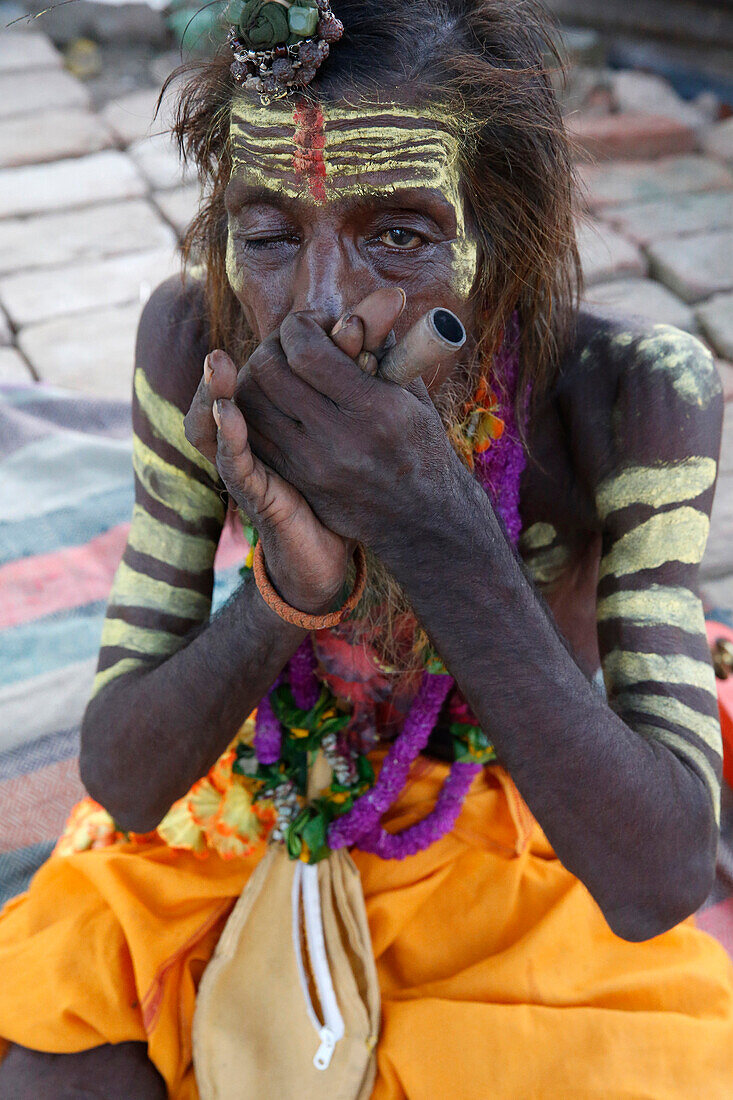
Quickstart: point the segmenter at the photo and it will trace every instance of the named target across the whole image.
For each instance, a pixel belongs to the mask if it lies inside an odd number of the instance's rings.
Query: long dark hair
[[[518,401],[523,401],[529,384],[536,397],[552,379],[575,318],[581,278],[573,222],[573,174],[569,147],[553,86],[553,71],[562,68],[553,24],[542,5],[533,0],[338,0],[333,7],[347,29],[308,91],[325,102],[374,93],[417,103],[439,103],[454,122],[461,141],[461,172],[467,207],[479,239],[480,271],[477,296],[479,358],[488,362],[514,309],[521,317],[522,349]],[[200,211],[190,228],[184,246],[185,258],[203,264],[212,346],[224,346],[237,357],[245,353],[251,339],[225,271],[227,224],[223,195],[230,175],[229,122],[232,100],[241,93],[228,73],[232,57],[225,47],[215,58],[186,68],[187,78],[179,98],[174,132],[183,156],[197,165],[205,192]]]

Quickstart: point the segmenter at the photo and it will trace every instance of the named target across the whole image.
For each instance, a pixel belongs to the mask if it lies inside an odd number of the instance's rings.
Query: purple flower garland
[[[424,850],[452,830],[474,777],[482,771],[482,765],[455,761],[432,810],[423,820],[397,834],[390,833],[379,823],[382,816],[397,799],[407,783],[411,766],[425,747],[454,681],[448,674],[424,672],[420,688],[397,739],[391,744],[374,787],[356,800],[348,812],[330,824],[327,844],[333,850],[353,845],[383,858],[401,859]],[[475,473],[501,518],[512,545],[517,543],[522,525],[519,511],[520,479],[527,462],[517,424],[514,403],[518,383],[520,339],[518,316],[514,313],[507,328],[504,341],[494,360],[494,374],[502,383],[496,414],[505,424],[504,434],[485,452],[475,457]],[[289,681],[295,705],[306,711],[315,705],[321,689],[315,673],[316,659],[310,639],[305,639],[287,666]],[[254,745],[259,762],[269,765],[279,760],[282,734],[268,695],[258,707]],[[279,677],[272,690],[283,681]]]

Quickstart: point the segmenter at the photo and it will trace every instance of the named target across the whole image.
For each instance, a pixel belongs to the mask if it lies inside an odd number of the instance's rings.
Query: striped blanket
[[[108,593],[126,541],[133,501],[130,406],[126,403],[90,398],[41,386],[0,388],[0,904],[25,888],[32,875],[51,850],[72,805],[84,794],[78,771],[79,725],[91,689]],[[236,527],[227,525],[217,555],[214,606],[220,606],[236,585],[246,546]]]
[[[37,386],[0,388],[0,903],[25,889],[33,873],[49,854],[72,805],[84,794],[78,771],[79,725],[91,688],[108,592],[125,544],[133,502],[130,405]],[[733,953],[733,808],[733,792],[724,787],[723,832],[718,881],[698,921]],[[246,546],[236,525],[226,525],[217,556],[214,607],[220,606],[235,588]]]

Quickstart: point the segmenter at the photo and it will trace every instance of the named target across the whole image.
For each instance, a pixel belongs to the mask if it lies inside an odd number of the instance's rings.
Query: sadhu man
[[[247,2],[222,56],[197,70],[182,98],[177,134],[208,184],[191,240],[198,274],[160,287],[141,319],[134,387],[136,501],[130,536],[109,604],[95,692],[83,725],[81,771],[91,797],[76,808],[55,853],[0,918],[0,1034],[9,1042],[0,1087],[5,1097],[410,1097],[729,1097],[733,1086],[733,986],[725,953],[687,920],[711,889],[718,824],[720,749],[715,690],[696,587],[715,483],[722,398],[711,357],[697,341],[673,329],[576,311],[571,163],[544,58],[543,16],[525,0],[319,4]],[[256,553],[235,596],[211,619],[212,565],[227,506],[246,515]]]

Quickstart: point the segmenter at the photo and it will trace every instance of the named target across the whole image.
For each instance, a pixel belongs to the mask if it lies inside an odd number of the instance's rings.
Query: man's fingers
[[[351,358],[356,359],[364,347],[364,325],[360,318],[352,313],[343,316],[331,332],[331,338],[338,348]]]
[[[287,316],[281,325],[280,342],[292,372],[337,404],[343,406],[348,405],[359,393],[374,384],[370,378],[364,375],[352,358],[339,350],[314,317],[306,313],[295,313]]]
[[[205,359],[203,374],[189,410],[184,419],[184,428],[187,440],[206,458],[212,463],[216,463],[217,447],[217,431],[212,412],[213,402],[220,398],[230,399],[234,393],[237,377],[237,371],[232,359],[223,351],[218,349],[209,353]]]
[[[261,465],[253,455],[250,447],[246,422],[239,408],[230,399],[218,398],[212,408],[212,419],[217,429],[216,465],[230,495],[236,503],[252,514],[259,512],[266,489],[267,479]]]
[[[367,351],[377,353],[381,351],[393,327],[404,309],[406,298],[405,292],[400,287],[380,288],[368,296],[352,310],[352,314],[361,320],[364,330],[363,348]]]

